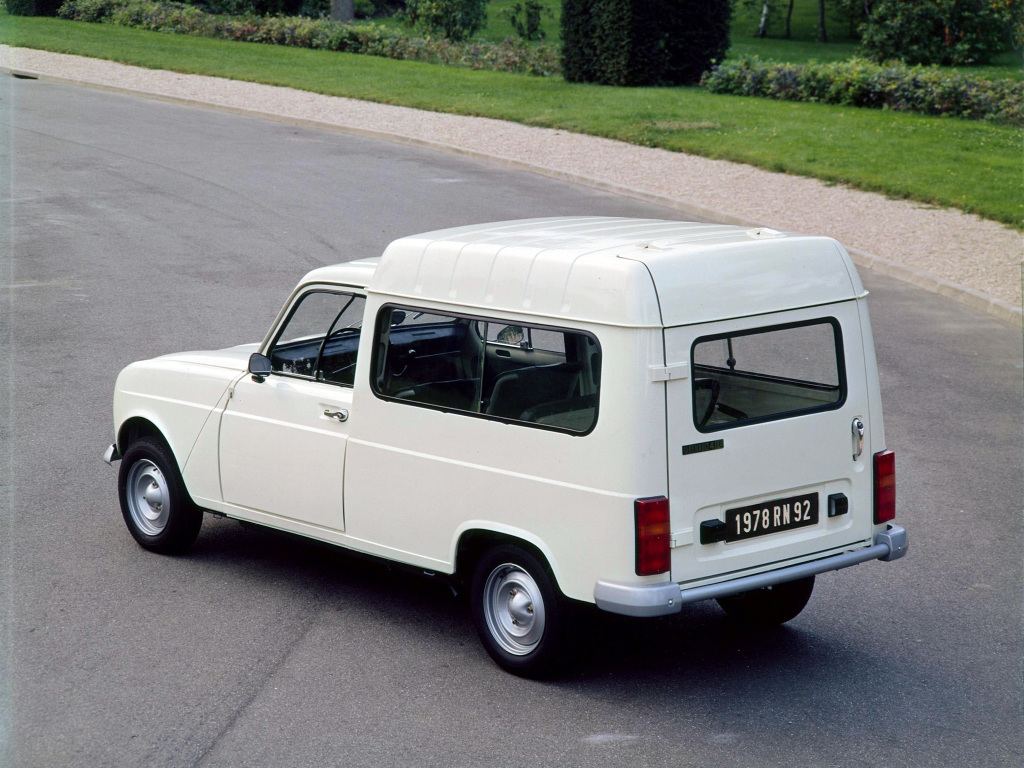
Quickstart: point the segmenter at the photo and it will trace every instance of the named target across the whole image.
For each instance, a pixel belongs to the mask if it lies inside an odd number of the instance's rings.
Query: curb
[[[614,194],[656,204],[717,223],[751,227],[767,226],[761,222],[735,214],[618,184],[601,179],[564,171],[515,159],[381,130],[365,129],[213,103],[198,99],[161,94],[127,87],[110,85],[50,75],[42,72],[17,68],[0,67],[0,72],[24,79],[34,79],[80,86],[111,92],[133,95],[165,102],[208,109],[225,113],[270,120],[286,124],[392,141],[485,161]],[[859,249],[846,247],[856,265],[900,280],[965,305],[976,311],[1019,327],[1024,327],[1024,309],[1013,304],[968,287]]]

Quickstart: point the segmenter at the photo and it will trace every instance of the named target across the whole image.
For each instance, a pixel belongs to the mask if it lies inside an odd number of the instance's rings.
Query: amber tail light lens
[[[874,524],[884,523],[895,519],[896,495],[895,468],[895,455],[893,451],[887,450],[874,454]]]
[[[670,528],[668,499],[664,497],[649,497],[635,500],[636,552],[636,574],[643,576],[667,572],[671,569],[670,554]]]

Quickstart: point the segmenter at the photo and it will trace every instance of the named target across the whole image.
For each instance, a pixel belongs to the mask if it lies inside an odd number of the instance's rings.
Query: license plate
[[[818,493],[812,493],[768,501],[726,510],[726,542],[731,542],[817,524],[819,516]]]

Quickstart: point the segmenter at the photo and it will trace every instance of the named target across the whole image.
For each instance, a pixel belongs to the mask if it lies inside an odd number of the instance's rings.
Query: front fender
[[[231,384],[240,375],[237,370],[160,358],[131,364],[119,373],[115,387],[113,408],[114,426],[119,452],[123,455],[127,447],[122,427],[131,419],[143,419],[153,424],[170,446],[180,468],[183,468],[202,429]]]

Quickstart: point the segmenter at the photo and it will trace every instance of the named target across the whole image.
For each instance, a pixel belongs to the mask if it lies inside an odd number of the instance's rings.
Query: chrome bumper
[[[639,617],[659,616],[679,612],[683,604],[727,596],[848,567],[871,560],[894,561],[906,553],[908,545],[906,531],[902,527],[890,524],[886,530],[877,533],[872,546],[797,565],[714,584],[686,589],[673,582],[637,585],[598,581],[594,591],[595,602],[599,608],[610,612]]]
[[[109,446],[104,453],[103,460],[112,466],[115,461],[118,461],[122,458],[118,450],[116,443]]]

